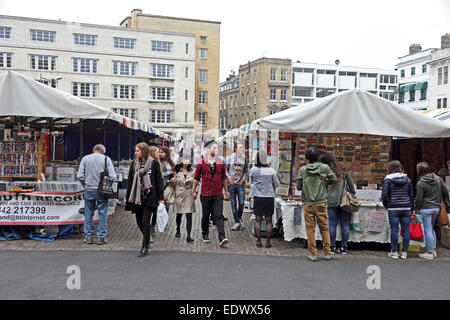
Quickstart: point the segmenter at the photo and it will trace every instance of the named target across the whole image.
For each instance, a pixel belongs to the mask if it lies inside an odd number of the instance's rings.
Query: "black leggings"
[[[156,216],[156,208],[144,206],[137,205],[136,207],[135,205],[136,210],[135,214],[136,218],[136,221],[139,228],[143,235],[143,246],[149,247],[150,243],[150,223],[152,216]]]
[[[192,213],[187,213],[186,216],[186,224],[187,236],[190,237],[192,226]],[[183,214],[178,213],[176,217],[177,232],[178,231],[180,231],[181,221],[182,223],[182,218]]]
[[[272,216],[266,216],[265,218],[266,222],[267,234],[267,241],[270,242],[271,234],[272,236],[273,227],[272,220]],[[255,234],[259,242],[261,239],[261,226],[262,216],[256,216],[256,221],[254,226],[255,230]]]

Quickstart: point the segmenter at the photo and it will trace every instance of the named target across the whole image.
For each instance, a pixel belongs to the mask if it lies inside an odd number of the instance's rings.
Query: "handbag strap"
[[[436,174],[434,174],[437,181],[439,185],[439,191],[440,197],[440,201],[443,202],[444,198],[443,200],[442,193],[442,187],[440,179]]]
[[[107,157],[105,154],[105,160],[104,171],[106,174],[106,176],[109,176],[107,166]]]

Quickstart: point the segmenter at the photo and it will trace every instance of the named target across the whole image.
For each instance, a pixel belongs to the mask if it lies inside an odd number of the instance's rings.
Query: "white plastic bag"
[[[161,205],[160,203],[157,209],[157,220],[156,218],[157,227],[159,232],[164,232],[168,224],[169,217],[166,210],[165,205],[162,203]]]

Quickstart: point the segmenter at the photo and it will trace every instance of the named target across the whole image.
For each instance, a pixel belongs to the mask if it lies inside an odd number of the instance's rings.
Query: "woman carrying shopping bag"
[[[399,258],[406,259],[409,246],[410,238],[409,226],[411,217],[411,213],[414,209],[414,197],[412,184],[410,179],[404,172],[402,164],[399,161],[395,160],[388,163],[388,174],[385,178],[382,191],[382,199],[383,205],[388,211],[391,235],[390,234],[391,246],[391,250],[388,254],[388,256],[394,259],[399,259],[398,248],[399,222],[403,233],[403,247]]]
[[[418,177],[416,201],[416,211],[422,215],[423,225],[425,235],[426,247],[426,252],[418,255],[423,259],[432,260],[437,257],[436,244],[436,235],[434,227],[439,214],[442,194],[444,195],[448,195],[448,190],[440,177],[430,171],[432,170],[426,162],[419,162],[416,167]]]
[[[132,163],[129,169],[128,186],[126,197],[127,201],[125,210],[130,211],[135,214],[137,224],[143,236],[142,247],[137,256],[142,257],[148,255],[148,251],[150,244],[150,228],[152,215],[156,215],[157,208],[159,204],[164,203],[163,190],[163,182],[159,162],[150,156],[150,148],[144,141],[135,146],[135,159]]]
[[[339,253],[344,255],[348,254],[347,246],[350,233],[350,221],[352,213],[343,210],[340,206],[343,194],[346,189],[352,194],[355,195],[356,193],[352,179],[349,173],[330,153],[324,153],[319,157],[319,161],[329,166],[338,179],[338,183],[331,185],[328,190],[327,208],[329,220],[329,226],[331,246],[331,253],[334,254]],[[336,251],[336,232],[338,221],[340,222],[341,232],[341,247]]]
[[[176,220],[177,229],[175,237],[180,237],[181,235],[180,228],[182,220],[182,216],[186,215],[186,229],[187,235],[186,240],[189,244],[195,241],[191,238],[192,220],[192,215],[195,211],[195,201],[192,197],[192,188],[194,180],[194,172],[188,156],[182,158],[181,163],[175,166],[175,176],[170,181],[175,190],[175,198],[173,210],[177,215]]]

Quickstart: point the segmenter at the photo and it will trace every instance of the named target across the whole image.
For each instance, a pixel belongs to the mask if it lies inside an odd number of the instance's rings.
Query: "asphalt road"
[[[134,251],[58,251],[54,252],[42,251],[1,251],[0,256],[1,273],[0,284],[0,299],[17,299],[21,300],[36,299],[131,299],[135,300],[146,299],[179,299],[202,300],[219,299],[250,300],[351,299],[450,299],[450,262],[444,261],[337,259],[330,261],[309,262],[305,257],[285,257],[177,252],[153,252],[147,257],[138,259]],[[367,286],[368,278],[376,274],[367,274],[367,268],[372,265],[378,266],[380,273],[380,289],[369,290]],[[70,265],[79,267],[79,282],[74,281],[77,271],[67,272]],[[80,289],[67,289],[67,282],[73,287],[80,283]],[[368,281],[374,285],[378,282]]]

